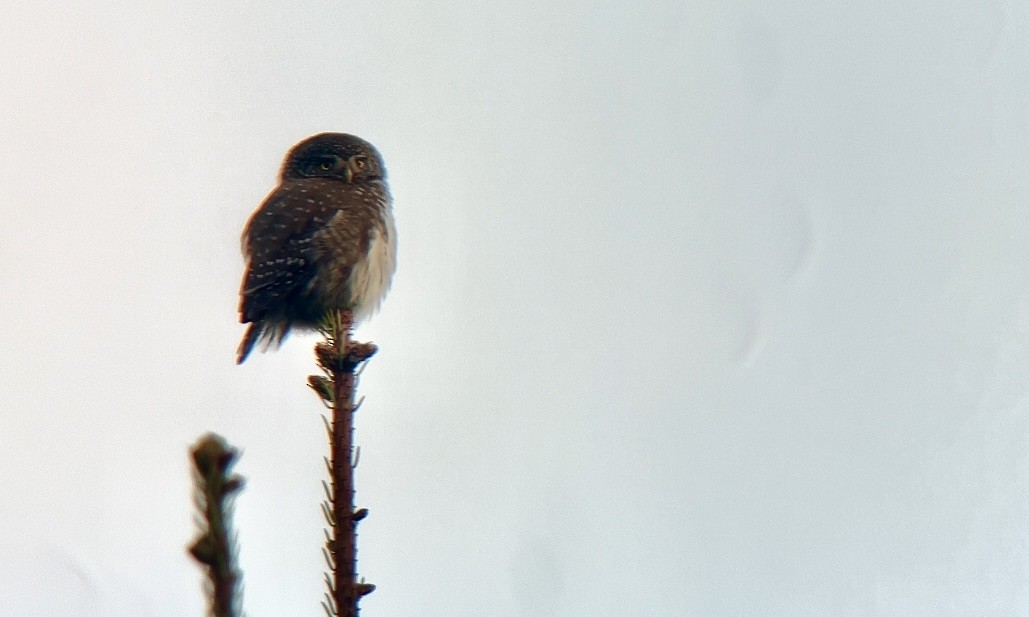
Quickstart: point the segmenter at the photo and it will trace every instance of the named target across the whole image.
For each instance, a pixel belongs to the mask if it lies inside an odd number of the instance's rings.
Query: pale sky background
[[[1029,6],[1017,0],[879,0],[846,7],[834,2],[327,2],[4,0],[0,10],[0,464],[0,616],[202,616],[199,571],[184,553],[193,532],[186,446],[213,429],[245,451],[237,470],[249,479],[236,508],[248,616],[321,615],[321,485],[324,442],[319,403],[305,385],[314,337],[292,337],[281,351],[234,366],[241,226],[272,186],[284,151],[302,138],[323,130],[353,132],[377,144],[389,167],[400,239],[399,272],[382,313],[358,332],[383,348],[363,375],[358,502],[372,511],[360,529],[360,571],[380,588],[362,603],[365,617],[657,616],[661,617],[1008,616],[1029,614]]]

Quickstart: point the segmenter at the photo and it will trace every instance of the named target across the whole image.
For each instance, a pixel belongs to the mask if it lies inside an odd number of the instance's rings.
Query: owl
[[[240,320],[249,326],[238,348],[237,364],[243,363],[258,342],[265,349],[279,346],[291,330],[317,329],[329,311],[351,310],[356,324],[376,311],[390,286],[396,263],[396,231],[383,160],[374,146],[362,139],[345,133],[321,133],[298,143],[287,154],[280,170],[280,181],[248,221],[241,236],[245,268],[240,294]]]

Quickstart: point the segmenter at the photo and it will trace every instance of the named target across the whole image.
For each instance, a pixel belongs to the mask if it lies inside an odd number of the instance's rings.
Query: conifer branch
[[[231,529],[232,503],[235,495],[243,486],[243,478],[231,471],[238,457],[238,451],[217,434],[209,433],[197,441],[191,449],[193,465],[194,499],[198,514],[197,521],[201,533],[189,548],[191,556],[205,567],[207,575],[204,588],[209,600],[208,617],[236,617],[239,613],[240,600],[239,583],[241,576],[236,563],[236,548],[235,537]]]
[[[376,586],[357,580],[356,524],[368,514],[366,509],[355,510],[354,502],[353,415],[357,408],[354,398],[358,367],[376,353],[378,347],[369,343],[357,343],[351,339],[353,316],[350,311],[338,311],[327,316],[323,330],[325,340],[316,345],[315,352],[318,364],[325,375],[311,375],[307,383],[332,410],[332,418],[326,422],[330,444],[328,497],[322,508],[327,523],[326,560],[332,576],[326,575],[327,590],[323,607],[329,617],[357,617],[359,599],[372,592]]]

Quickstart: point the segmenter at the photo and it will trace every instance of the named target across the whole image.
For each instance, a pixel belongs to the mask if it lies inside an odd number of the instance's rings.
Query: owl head
[[[280,175],[280,180],[310,178],[326,178],[337,179],[349,183],[359,183],[385,179],[386,171],[381,156],[372,144],[356,136],[343,133],[321,133],[304,140],[291,149],[284,160]]]

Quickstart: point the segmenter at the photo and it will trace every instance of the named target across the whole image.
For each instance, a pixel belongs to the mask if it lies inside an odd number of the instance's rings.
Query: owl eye
[[[323,160],[318,166],[319,169],[323,171],[330,171],[333,167],[333,163],[328,160]]]
[[[354,168],[359,171],[366,169],[367,165],[367,158],[363,156],[358,156],[353,159]]]

